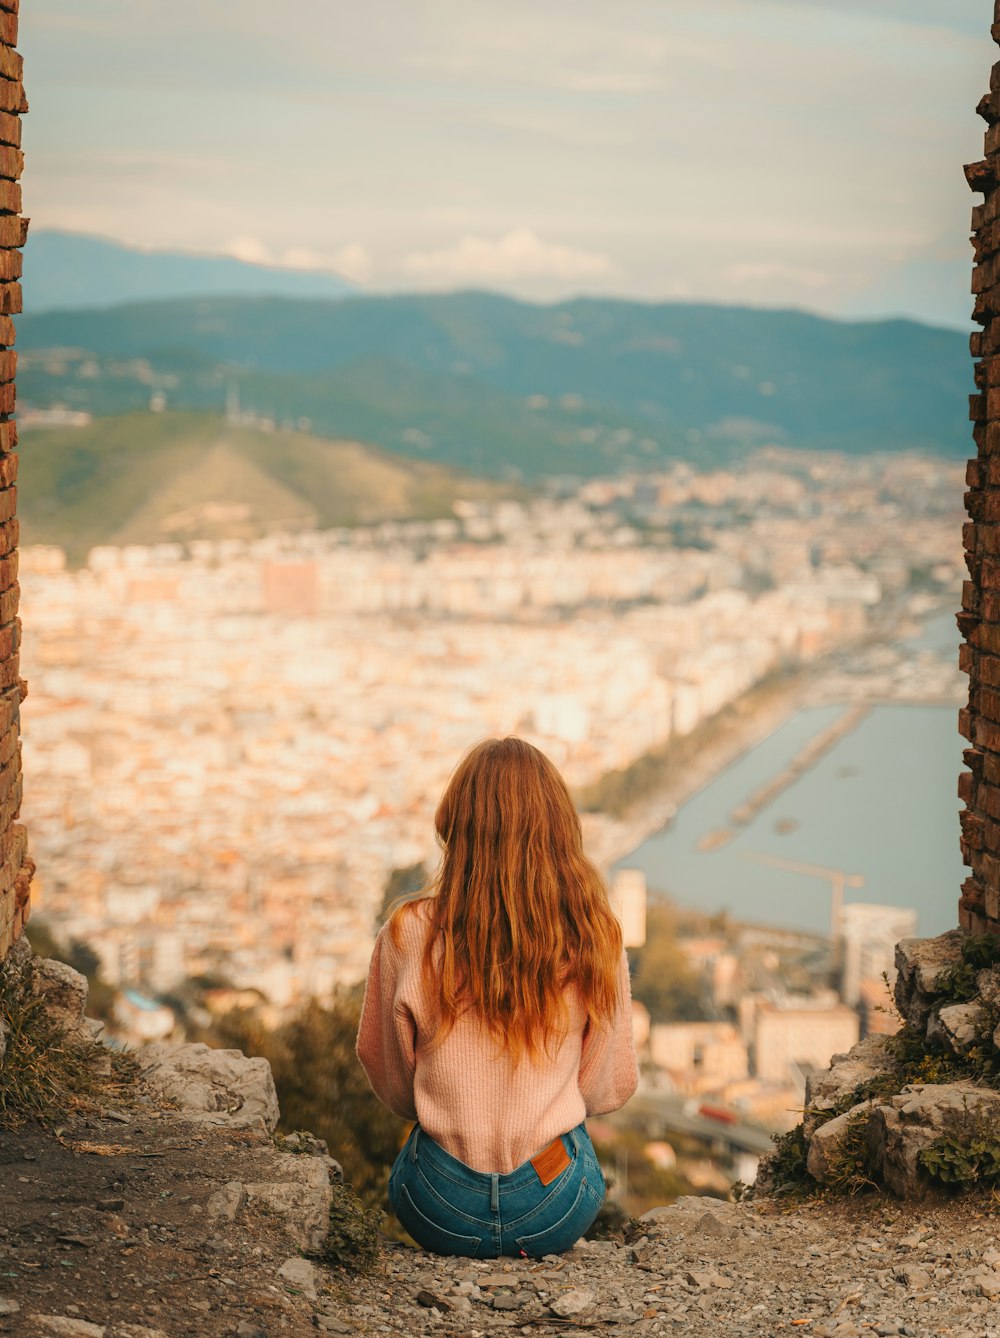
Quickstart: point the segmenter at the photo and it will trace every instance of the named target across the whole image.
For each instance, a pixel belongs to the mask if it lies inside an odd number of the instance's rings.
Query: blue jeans
[[[389,1199],[401,1224],[420,1246],[437,1254],[489,1258],[505,1255],[536,1257],[569,1249],[593,1223],[603,1201],[606,1186],[589,1136],[583,1123],[560,1137],[571,1162],[546,1186],[529,1160],[507,1174],[478,1172],[452,1156],[416,1125],[393,1165],[389,1183]]]

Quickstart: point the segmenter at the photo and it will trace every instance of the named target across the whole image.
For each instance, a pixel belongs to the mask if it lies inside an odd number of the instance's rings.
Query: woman
[[[434,819],[444,858],[429,893],[396,909],[375,942],[358,1037],[358,1055],[379,1098],[400,1117],[416,1122],[392,1169],[388,1196],[401,1223],[419,1244],[440,1254],[539,1256],[568,1249],[592,1224],[604,1197],[604,1184],[583,1117],[618,1109],[633,1093],[637,1083],[627,960],[602,877],[583,852],[580,823],[565,784],[548,758],[517,737],[481,742],[466,755],[448,785]]]

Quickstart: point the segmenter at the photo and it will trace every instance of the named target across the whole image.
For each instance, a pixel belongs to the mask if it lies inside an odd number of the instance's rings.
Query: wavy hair
[[[538,1060],[566,1032],[568,988],[575,986],[591,1025],[611,1020],[616,1009],[622,934],[609,904],[605,880],[583,851],[581,824],[566,785],[555,766],[536,747],[516,737],[486,740],[471,748],[455,770],[436,811],[435,825],[443,850],[442,863],[426,894],[397,908],[392,917],[392,932],[398,937],[400,917],[423,908],[430,925],[423,964],[425,984],[439,1003],[438,1029],[430,1045],[440,1044],[463,1013],[472,1013],[516,1064],[524,1055]]]

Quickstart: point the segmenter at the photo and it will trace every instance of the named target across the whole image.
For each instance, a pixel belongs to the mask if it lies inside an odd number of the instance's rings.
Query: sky
[[[232,254],[251,261],[336,271],[372,291],[488,288],[543,302],[585,292],[634,298],[800,307],[842,316],[904,315],[959,326],[968,324],[971,196],[960,169],[981,154],[984,124],[974,113],[999,52],[989,37],[992,0],[562,0],[246,0],[34,0],[22,8],[20,41],[31,112],[25,120],[25,209],[33,224],[101,235],[144,247]]]

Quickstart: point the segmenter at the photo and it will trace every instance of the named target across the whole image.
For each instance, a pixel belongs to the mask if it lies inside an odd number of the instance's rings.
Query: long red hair
[[[431,924],[422,968],[430,993],[439,1000],[439,1026],[431,1045],[443,1041],[461,1014],[471,1012],[516,1063],[525,1053],[537,1059],[566,1028],[566,988],[575,987],[591,1024],[610,1021],[616,1009],[622,937],[620,925],[610,908],[605,880],[583,851],[581,825],[567,788],[555,766],[536,748],[518,737],[485,740],[468,751],[453,774],[436,811],[435,826],[443,848],[441,867],[425,895],[398,908],[391,919],[392,933],[398,935],[400,917],[421,907]]]

